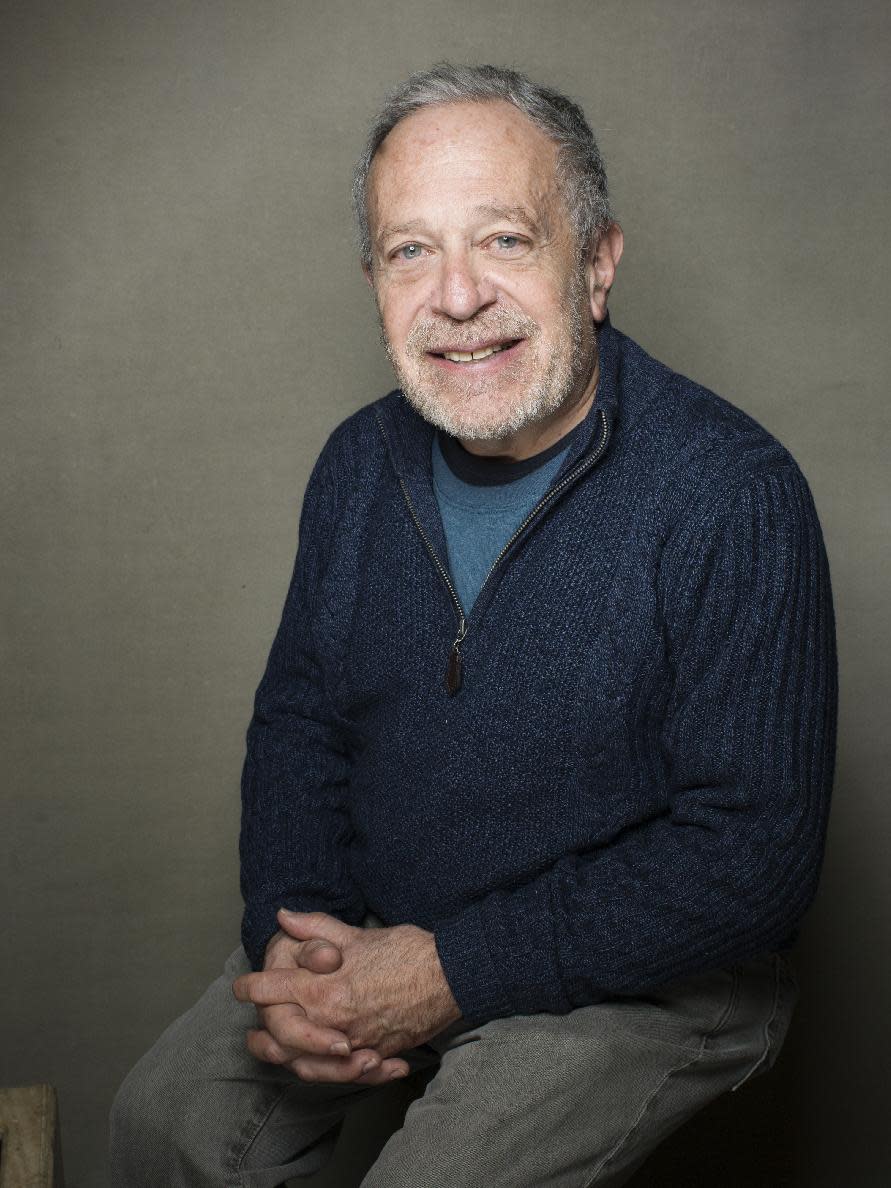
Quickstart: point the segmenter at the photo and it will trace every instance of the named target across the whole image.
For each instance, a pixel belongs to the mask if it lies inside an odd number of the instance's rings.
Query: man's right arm
[[[313,470],[303,501],[298,552],[283,614],[256,697],[253,717],[247,735],[247,752],[242,776],[241,887],[245,905],[241,937],[253,969],[262,969],[267,944],[278,929],[276,910],[282,906],[301,911],[323,911],[351,924],[360,924],[365,914],[365,902],[350,876],[348,858],[350,827],[345,802],[349,778],[348,749],[326,689],[326,656],[330,656],[331,624],[321,594],[336,529],[335,485],[331,476],[329,443]]]

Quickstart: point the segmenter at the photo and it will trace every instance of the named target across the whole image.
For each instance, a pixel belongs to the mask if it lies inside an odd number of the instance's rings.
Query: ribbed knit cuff
[[[445,975],[465,1022],[470,1026],[477,1026],[491,1019],[512,1014],[511,1005],[505,994],[485,938],[477,905],[471,905],[459,914],[435,928],[434,933],[438,953]]]
[[[446,977],[464,1017],[473,1026],[497,1017],[541,1013],[565,1013],[573,1008],[563,989],[554,941],[547,886],[544,880],[536,880],[511,892],[494,892],[435,929],[436,943]]]

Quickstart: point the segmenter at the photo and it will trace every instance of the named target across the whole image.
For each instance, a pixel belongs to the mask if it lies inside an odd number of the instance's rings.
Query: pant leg
[[[639,998],[617,998],[561,1016],[540,1014],[497,1020],[444,1041],[441,1066],[422,1097],[410,1105],[403,1127],[392,1136],[363,1182],[363,1188],[539,1188],[612,1188],[625,1183],[660,1141],[715,1098],[771,1065],[783,1041],[796,996],[795,982],[783,957],[773,955],[677,982]]]
[[[237,1002],[230,991],[233,979],[250,968],[242,948],[231,955],[223,972],[192,1009],[173,1023],[127,1076],[115,1099],[110,1117],[112,1188],[275,1188],[290,1177],[310,1175],[326,1163],[346,1112],[363,1096],[377,1091],[373,1088],[303,1082],[288,1070],[253,1059],[245,1046],[246,1031],[257,1023],[254,1006]],[[414,1068],[437,1059],[435,1054],[404,1054]]]

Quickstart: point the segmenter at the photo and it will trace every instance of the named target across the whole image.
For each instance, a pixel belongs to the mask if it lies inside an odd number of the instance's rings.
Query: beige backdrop
[[[774,1074],[737,1095],[729,1112],[675,1149],[673,1184],[780,1184],[763,1161],[792,1161],[795,1185],[864,1188],[891,1182],[887,1137],[889,844],[888,383],[888,5],[881,0],[601,0],[393,0],[387,7],[340,0],[7,0],[0,6],[2,70],[2,410],[0,422],[2,505],[3,956],[0,1084],[48,1081],[58,1086],[69,1182],[78,1188],[104,1185],[104,1118],[116,1084],[162,1026],[191,1002],[238,940],[237,790],[244,731],[292,564],[301,491],[321,443],[338,420],[392,385],[351,243],[347,184],[366,120],[390,83],[440,57],[514,64],[580,99],[602,141],[627,245],[613,304],[615,323],[659,357],[745,408],[789,446],[810,479],[825,531],[838,614],[842,699],[835,807],[824,879],[799,949],[804,995],[788,1048]]]

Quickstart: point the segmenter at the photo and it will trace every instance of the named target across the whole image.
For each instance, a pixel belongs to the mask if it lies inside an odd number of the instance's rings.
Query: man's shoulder
[[[745,484],[759,474],[781,467],[799,468],[788,448],[750,413],[698,382],[652,357],[635,341],[617,332],[618,346],[617,388],[620,423],[625,426],[627,440],[638,460],[665,488],[675,487],[688,493]]]
[[[384,461],[387,445],[383,430],[383,424],[390,408],[400,398],[397,390],[361,407],[340,421],[329,434],[316,463],[316,470],[337,479],[356,479],[375,470],[375,460]]]
[[[368,449],[378,445],[383,446],[379,423],[379,409],[387,404],[395,394],[390,393],[385,396],[369,402],[347,416],[337,424],[330,433],[323,451],[348,451],[354,449]]]

